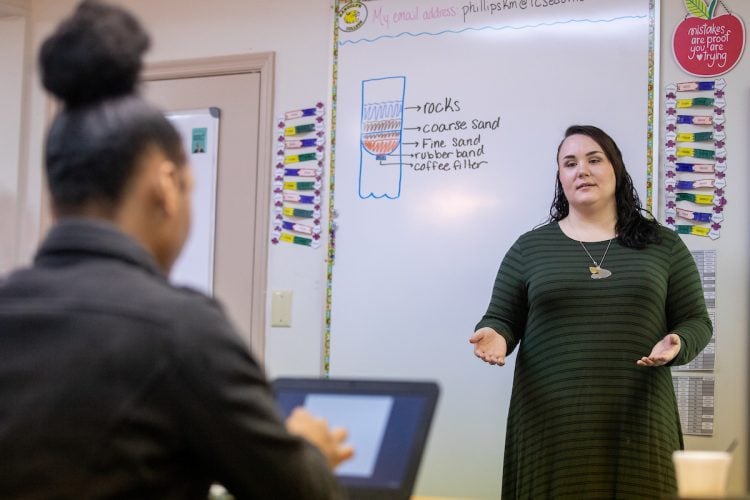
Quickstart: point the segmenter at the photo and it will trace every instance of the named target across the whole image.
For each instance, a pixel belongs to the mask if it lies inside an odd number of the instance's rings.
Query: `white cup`
[[[684,498],[713,497],[722,497],[726,495],[727,480],[732,457],[730,453],[722,451],[686,451],[675,451],[673,454],[679,497]]]

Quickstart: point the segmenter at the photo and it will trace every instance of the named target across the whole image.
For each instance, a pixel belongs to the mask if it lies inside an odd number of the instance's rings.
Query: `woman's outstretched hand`
[[[496,365],[503,366],[505,363],[505,358],[507,351],[507,344],[505,338],[499,334],[494,329],[487,327],[483,327],[478,330],[470,337],[469,342],[474,345],[474,355],[491,365]]]
[[[663,366],[673,360],[679,352],[681,347],[681,339],[677,334],[671,333],[666,336],[654,346],[648,357],[643,357],[637,360],[637,365],[651,367]]]

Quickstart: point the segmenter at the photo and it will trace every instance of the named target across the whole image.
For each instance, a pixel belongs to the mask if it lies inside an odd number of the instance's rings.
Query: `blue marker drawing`
[[[405,85],[406,78],[402,76],[394,76],[362,81],[362,102],[360,152],[359,197],[364,198],[382,198],[395,199],[400,196],[403,164],[401,150]]]

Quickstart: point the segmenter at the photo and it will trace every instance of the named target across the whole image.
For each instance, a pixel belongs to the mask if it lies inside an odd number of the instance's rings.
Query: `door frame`
[[[255,356],[263,363],[265,356],[265,307],[266,299],[270,204],[272,151],[274,68],[274,52],[255,53],[201,58],[185,59],[147,64],[143,72],[142,81],[154,81],[213,76],[219,76],[252,73],[259,73],[260,79],[259,114],[257,162],[257,189],[255,203],[256,224],[253,237],[256,244],[252,266],[253,284],[250,308],[251,319],[250,346]]]

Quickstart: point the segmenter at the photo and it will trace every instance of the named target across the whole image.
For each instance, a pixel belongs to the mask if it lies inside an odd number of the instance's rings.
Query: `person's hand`
[[[474,345],[474,355],[491,365],[496,365],[503,366],[505,363],[505,358],[507,350],[507,343],[504,337],[498,334],[494,329],[487,327],[483,327],[476,331],[468,341]]]
[[[294,409],[286,421],[286,427],[289,432],[305,439],[315,446],[323,453],[332,469],[342,462],[351,458],[354,453],[353,447],[344,443],[348,432],[342,428],[330,429],[325,419],[315,417],[303,408],[299,407]]]
[[[662,366],[673,360],[679,352],[681,347],[681,339],[677,334],[671,333],[666,336],[654,346],[648,357],[643,357],[638,360],[636,365],[652,367]]]

